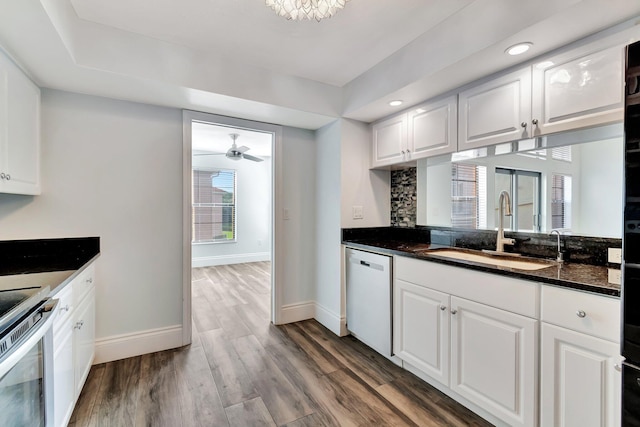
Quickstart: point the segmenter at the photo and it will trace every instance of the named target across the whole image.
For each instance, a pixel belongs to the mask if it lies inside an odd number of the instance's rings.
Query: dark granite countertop
[[[25,240],[0,241],[0,285],[5,288],[28,286],[50,287],[51,297],[59,292],[100,255],[100,242],[98,237],[83,237],[81,238],[43,239]]]
[[[343,244],[350,247],[374,252],[408,257],[502,275],[591,292],[618,297],[620,296],[620,285],[608,283],[608,267],[599,265],[592,265],[566,262],[562,264],[552,262],[550,267],[532,271],[505,267],[499,267],[470,261],[445,258],[438,255],[437,251],[448,247],[443,245],[386,239],[374,240],[361,239],[363,240],[344,240]]]

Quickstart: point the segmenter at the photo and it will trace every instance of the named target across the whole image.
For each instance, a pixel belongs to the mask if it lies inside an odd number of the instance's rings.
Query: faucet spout
[[[515,240],[510,238],[504,238],[504,216],[511,216],[512,214],[511,199],[509,193],[506,191],[502,191],[499,196],[499,225],[497,237],[496,242],[496,252],[504,252],[504,244],[515,245]]]
[[[561,232],[557,229],[552,229],[549,233],[549,235],[553,235],[555,232],[557,235],[557,256],[556,261],[560,263],[564,262],[563,258],[563,254],[561,250]]]

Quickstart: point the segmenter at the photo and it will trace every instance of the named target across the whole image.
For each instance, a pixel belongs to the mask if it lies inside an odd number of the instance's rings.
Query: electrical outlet
[[[610,263],[621,264],[622,260],[622,249],[620,248],[608,248],[608,262]]]
[[[352,215],[353,219],[363,219],[363,207],[361,206],[353,206],[352,209]]]
[[[621,283],[621,271],[618,269],[610,269],[612,268],[608,269],[608,282],[612,284],[615,284],[620,285]]]

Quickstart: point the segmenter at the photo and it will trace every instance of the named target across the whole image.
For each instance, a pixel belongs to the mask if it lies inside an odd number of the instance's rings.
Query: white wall
[[[0,195],[0,235],[2,239],[25,239],[98,235],[101,239],[101,255],[97,264],[96,311],[96,335],[98,339],[152,329],[171,327],[182,322],[181,269],[181,234],[182,118],[180,110],[164,108],[49,90],[42,90],[42,195],[34,197]]]
[[[316,211],[316,192],[315,188],[316,178],[315,149],[314,131],[285,127],[283,131],[282,161],[283,169],[283,195],[282,206],[289,211],[289,220],[284,220],[284,278],[284,282],[280,284],[283,290],[283,305],[288,306],[303,305],[308,308],[313,306],[315,275],[316,267],[315,263]],[[304,318],[313,317],[313,312],[306,311]],[[298,317],[290,320],[303,320]],[[280,211],[277,215],[283,215]]]
[[[341,245],[341,143],[342,120],[336,121],[316,131],[316,202],[318,209],[318,213],[316,221],[316,269],[315,283],[316,319],[325,326],[336,334],[340,334],[345,320],[341,314],[341,260],[342,256]]]
[[[198,267],[270,260],[271,220],[271,159],[267,158],[262,162],[254,162],[246,160],[235,161],[222,156],[193,156],[193,167],[209,167],[236,170],[236,242],[201,244],[192,244],[192,251],[193,266]]]
[[[341,125],[341,224],[342,228],[351,228],[385,226],[390,226],[390,172],[385,170],[369,170],[370,164],[371,133],[369,125],[355,120],[343,119]],[[363,219],[353,219],[352,206],[363,206]]]
[[[316,201],[318,209],[316,232],[316,261],[317,267],[316,280],[316,319],[339,336],[346,334],[345,291],[343,276],[343,263],[344,257],[341,244],[341,228],[386,226],[390,225],[390,184],[388,171],[370,171],[370,131],[367,124],[347,119],[340,119],[316,131]],[[353,220],[352,215],[353,205],[362,206],[364,218],[360,220]]]
[[[623,183],[624,165],[624,152],[621,139],[617,139],[595,144],[584,144],[580,146],[581,183],[580,204],[578,211],[590,215],[582,215],[580,219],[580,235],[591,236],[620,238],[622,231],[623,207],[622,195],[624,187]],[[606,169],[603,165],[607,165]]]
[[[101,256],[97,261],[96,318],[97,361],[105,361],[130,356],[137,352],[155,351],[181,345],[182,297],[182,112],[179,110],[44,89],[42,96],[42,195],[33,197],[0,194],[0,240],[93,236],[101,237]],[[279,284],[286,304],[308,304],[314,297],[315,261],[314,225],[315,217],[315,145],[313,132],[292,128],[283,128],[283,202],[291,210],[291,220],[285,221],[283,275]]]

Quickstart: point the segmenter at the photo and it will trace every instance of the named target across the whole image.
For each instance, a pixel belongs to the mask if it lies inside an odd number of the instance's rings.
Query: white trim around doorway
[[[282,158],[282,126],[241,119],[192,111],[184,110],[183,115],[183,259],[183,270],[182,274],[183,290],[182,341],[183,345],[191,344],[192,331],[191,314],[191,272],[192,264],[191,241],[191,172],[192,164],[191,125],[194,121],[273,134],[272,155],[272,212],[271,216],[272,226],[271,253],[272,257],[271,282],[271,321],[275,324],[283,323],[282,289],[278,284],[280,279],[283,275],[283,235],[282,218],[278,213],[282,212],[283,177],[281,164]]]

